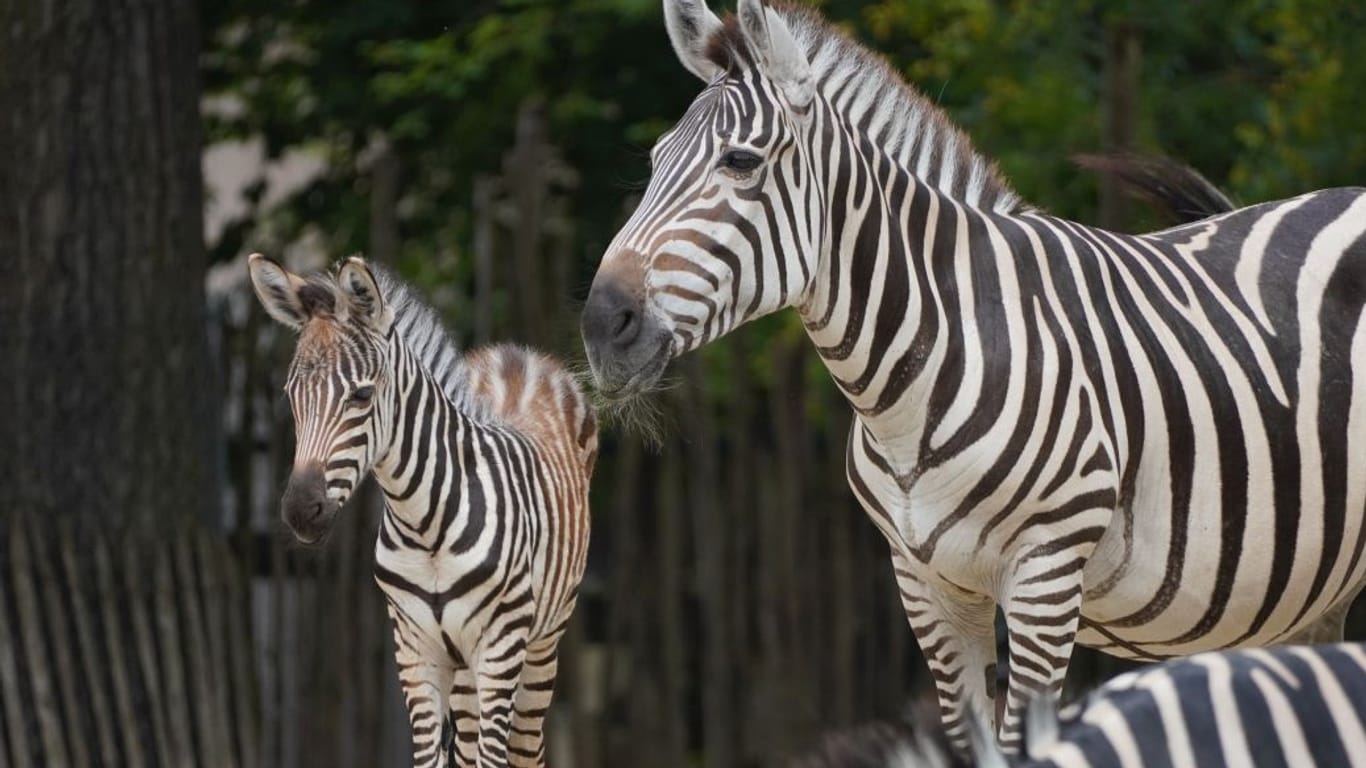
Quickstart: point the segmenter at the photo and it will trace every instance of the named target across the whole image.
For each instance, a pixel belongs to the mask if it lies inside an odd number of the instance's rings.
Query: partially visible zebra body
[[[605,253],[582,317],[585,347],[601,392],[626,396],[654,387],[671,358],[708,343],[749,320],[785,307],[796,309],[827,370],[855,411],[846,460],[851,489],[888,542],[905,612],[936,682],[943,716],[961,745],[971,709],[991,715],[998,605],[1009,630],[1009,682],[999,736],[1013,745],[1024,703],[1032,691],[1060,689],[1076,640],[1119,656],[1153,660],[1214,649],[1283,643],[1317,626],[1341,635],[1341,617],[1366,578],[1366,200],[1362,189],[1333,189],[1242,209],[1162,232],[1132,237],[1048,215],[1025,204],[959,129],[885,63],[806,8],[740,0],[737,14],[723,21],[697,0],[664,0],[666,24],[677,56],[707,84],[677,124],[654,146],[652,179],[637,209]]]
[[[572,613],[585,564],[589,535],[588,486],[597,446],[595,414],[568,372],[551,358],[516,346],[494,346],[462,355],[431,310],[404,283],[354,257],[335,273],[302,278],[260,255],[251,256],[250,269],[257,295],[273,317],[301,333],[286,386],[294,413],[297,442],[293,471],[282,504],[284,517],[301,541],[318,541],[362,478],[373,472],[387,503],[376,546],[376,578],[385,595],[395,635],[397,666],[412,726],[415,766],[446,766],[453,751],[462,765],[544,765],[543,723],[557,670],[557,644]]]
[[[1008,759],[985,732],[975,741],[973,757],[953,752],[934,717],[891,723],[875,723],[828,735],[812,752],[792,762],[792,768],[931,768],[974,765],[983,767],[1152,768],[1159,766],[1187,766],[1191,768],[1251,768],[1256,766],[1343,767],[1366,765],[1366,647],[1358,643],[1203,653],[1120,675],[1058,713],[1045,698],[1031,703],[1026,713],[1023,754]]]

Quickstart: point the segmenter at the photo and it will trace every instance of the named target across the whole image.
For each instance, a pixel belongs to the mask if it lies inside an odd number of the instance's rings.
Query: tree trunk
[[[186,673],[187,621],[178,607],[168,543],[179,541],[196,520],[217,522],[219,506],[219,416],[206,330],[198,101],[198,5],[187,0],[146,0],[134,4],[85,0],[9,0],[0,5],[0,318],[0,354],[8,374],[0,377],[0,409],[6,421],[0,448],[0,528],[43,560],[0,591],[10,591],[24,625],[0,628],[0,667],[14,657],[10,644],[22,641],[21,674],[34,678],[37,723],[20,764],[84,764],[119,747],[91,721],[108,713],[131,763],[145,757],[167,764],[192,765],[207,742],[206,703],[191,695],[202,680]],[[59,551],[100,552],[104,540],[121,542],[88,583],[63,585]],[[111,669],[113,698],[99,697],[101,712],[81,703],[77,676],[89,669]],[[111,600],[101,612],[82,613],[85,594]],[[61,708],[48,707],[44,694],[64,698]]]
[[[153,0],[127,5],[92,0],[9,0],[0,7],[0,152],[0,245],[6,274],[0,282],[0,336],[8,376],[0,377],[0,409],[6,416],[0,515],[19,510],[115,525],[122,523],[159,524],[196,513],[207,515],[218,503],[216,403],[211,393],[205,317],[197,63],[199,29],[196,4],[185,0]]]
[[[1138,103],[1141,73],[1141,38],[1137,26],[1126,20],[1108,20],[1105,25],[1104,72],[1105,78],[1103,140],[1107,152],[1129,152],[1135,149],[1139,107]],[[1101,181],[1101,204],[1099,220],[1102,227],[1124,232],[1130,220],[1129,199],[1116,178],[1103,174]]]
[[[545,206],[548,180],[546,175],[552,156],[547,140],[543,110],[537,101],[527,101],[520,107],[516,128],[516,142],[504,160],[504,177],[515,218],[509,222],[511,251],[509,286],[519,312],[519,337],[527,343],[542,347],[547,341],[547,332],[543,324],[545,309],[541,279],[544,267],[545,223],[543,213]]]

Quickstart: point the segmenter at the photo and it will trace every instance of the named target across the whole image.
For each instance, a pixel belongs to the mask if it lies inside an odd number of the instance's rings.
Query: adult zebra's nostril
[[[597,282],[589,295],[582,319],[582,332],[589,349],[610,354],[619,354],[629,351],[640,336],[645,320],[641,301],[613,280]]]

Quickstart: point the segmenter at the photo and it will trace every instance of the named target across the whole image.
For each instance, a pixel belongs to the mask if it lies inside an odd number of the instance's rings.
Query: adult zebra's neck
[[[925,431],[944,423],[944,392],[938,391],[948,363],[960,368],[981,362],[961,359],[964,345],[958,344],[951,360],[951,335],[965,332],[964,312],[973,313],[973,256],[1009,251],[998,229],[988,225],[994,214],[977,210],[918,178],[914,168],[901,165],[846,124],[828,160],[824,219],[827,225],[813,286],[801,311],[806,328],[829,371],[866,426],[888,447],[905,446],[895,453],[913,462],[927,444]]]

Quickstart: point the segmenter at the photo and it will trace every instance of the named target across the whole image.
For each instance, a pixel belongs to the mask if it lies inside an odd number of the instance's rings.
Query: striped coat
[[[980,766],[984,768],[1152,768],[1156,766],[1188,766],[1192,768],[1227,768],[1231,766],[1352,766],[1366,764],[1366,645],[1341,644],[1199,654],[1121,675],[1058,712],[1045,698],[1032,703],[1026,717],[1025,748],[1020,756],[1004,757],[989,738],[978,738],[972,758],[953,753],[933,717],[874,723],[825,735],[820,744],[793,762],[794,768],[927,768],[931,766]]]
[[[301,333],[286,388],[294,413],[298,439],[294,467],[282,504],[284,518],[302,542],[318,541],[359,482],[372,473],[383,493],[386,507],[376,546],[376,578],[385,595],[395,635],[398,669],[413,731],[415,766],[445,766],[453,754],[462,765],[544,765],[543,725],[557,668],[557,645],[574,608],[589,541],[588,484],[596,454],[596,424],[593,411],[568,372],[549,356],[506,344],[462,354],[446,334],[434,312],[400,281],[354,257],[333,274],[302,279],[263,257],[252,256],[251,269],[256,293],[272,316]]]
[[[1049,215],[1024,203],[960,130],[885,63],[807,10],[747,0],[724,22],[695,0],[665,0],[666,20],[678,58],[707,85],[652,153],[653,175],[641,203],[605,253],[582,317],[585,346],[601,390],[624,398],[650,390],[670,360],[766,313],[793,306],[831,376],[855,411],[847,462],[851,489],[887,539],[906,614],[936,681],[942,714],[957,742],[965,746],[971,710],[993,714],[994,612],[1003,609],[1009,634],[1009,684],[1000,736],[1012,747],[1019,739],[1019,716],[1031,691],[1060,689],[1076,640],[1128,658],[1158,659],[1211,649],[1277,643],[1320,628],[1336,632],[1366,573],[1366,200],[1363,189],[1324,190],[1140,237],[1108,232]]]

